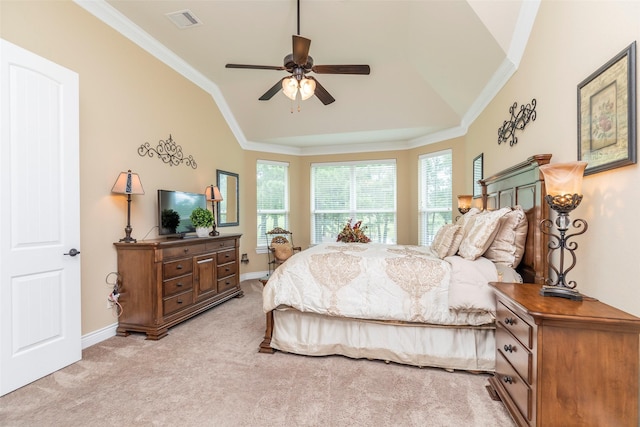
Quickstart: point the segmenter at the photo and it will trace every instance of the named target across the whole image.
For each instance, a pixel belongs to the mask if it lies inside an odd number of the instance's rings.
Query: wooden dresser
[[[117,330],[117,335],[126,337],[131,331],[147,333],[147,339],[157,340],[167,335],[169,328],[231,298],[244,296],[239,284],[239,244],[240,234],[230,234],[213,237],[146,241],[135,243],[114,243],[117,251],[118,272],[121,280],[119,301],[122,307],[122,312]]]
[[[538,294],[541,285],[527,284],[491,283],[495,291],[497,303],[496,324],[496,371],[489,381],[518,426],[618,426],[638,426],[639,348],[640,319],[586,296],[582,302],[555,297],[543,297]]]

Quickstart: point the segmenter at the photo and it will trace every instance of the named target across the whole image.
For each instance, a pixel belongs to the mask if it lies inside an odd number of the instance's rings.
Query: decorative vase
[[[196,230],[196,235],[199,237],[208,237],[209,235],[209,228],[207,227],[197,227]]]

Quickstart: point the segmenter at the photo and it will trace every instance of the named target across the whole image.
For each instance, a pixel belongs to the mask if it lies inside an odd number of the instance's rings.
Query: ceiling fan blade
[[[282,89],[282,81],[283,79],[288,77],[283,77],[285,78],[281,79],[272,87],[259,98],[259,100],[264,101],[270,100],[272,97]]]
[[[271,66],[257,65],[235,64],[227,64],[226,63],[225,68],[229,68],[250,69],[275,70],[282,71],[287,69],[282,66]]]
[[[319,74],[346,74],[369,75],[370,73],[370,69],[369,65],[315,65],[312,67],[312,71]]]
[[[307,76],[308,79],[312,79],[316,82],[316,86],[314,94],[324,105],[327,105],[332,103],[336,101],[335,100],[328,92],[318,81],[318,80],[313,77],[309,76]]]
[[[304,66],[307,62],[311,40],[297,35],[293,35],[293,59],[296,64],[300,66]]]

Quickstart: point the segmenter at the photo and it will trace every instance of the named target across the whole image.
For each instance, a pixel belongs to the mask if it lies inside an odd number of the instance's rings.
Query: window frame
[[[425,214],[439,214],[444,217],[441,222],[440,226],[448,222],[452,222],[453,218],[453,151],[451,148],[423,154],[418,157],[418,245],[427,246],[431,244],[438,229],[428,230],[429,224],[425,224]],[[450,175],[449,179],[448,202],[447,206],[431,207],[426,207],[426,180],[429,178],[426,175],[427,171],[423,170],[423,163],[425,159],[438,157],[441,156],[449,156],[449,167]]]
[[[262,224],[261,219],[262,215],[284,215],[284,224],[279,224],[280,227],[287,229],[289,225],[290,205],[290,188],[289,184],[290,176],[290,162],[257,159],[256,163],[256,229],[257,233],[256,240],[256,253],[267,253],[267,239],[266,234],[267,229],[261,232],[260,228]],[[267,165],[280,166],[284,168],[283,196],[285,205],[283,209],[260,209],[260,198],[258,181],[259,179],[258,175],[260,171],[260,165]]]
[[[392,158],[390,159],[384,159],[353,161],[323,162],[313,162],[310,166],[310,241],[312,245],[321,243],[323,241],[317,241],[316,224],[318,214],[340,214],[344,215],[344,222],[339,224],[335,235],[337,236],[344,226],[349,218],[352,220],[352,224],[362,219],[362,215],[381,213],[385,213],[392,214],[393,220],[391,225],[392,229],[386,231],[385,235],[391,235],[390,240],[385,243],[393,244],[397,242],[397,160]],[[358,167],[381,164],[393,165],[393,208],[382,208],[378,205],[376,208],[364,209],[358,209],[357,204],[357,193],[356,189],[357,183],[355,179]],[[316,209],[316,180],[315,172],[317,168],[330,167],[333,166],[350,167],[349,180],[349,209]],[[368,224],[363,220],[363,225],[369,229],[377,225],[375,224]],[[364,231],[370,237],[371,232]]]

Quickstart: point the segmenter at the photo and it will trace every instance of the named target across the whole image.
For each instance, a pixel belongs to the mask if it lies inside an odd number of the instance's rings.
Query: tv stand
[[[159,239],[134,243],[114,243],[117,251],[118,272],[121,278],[119,303],[123,307],[116,333],[120,336],[127,336],[131,332],[144,332],[149,340],[158,340],[167,335],[169,328],[200,313],[235,297],[242,297],[243,293],[239,284],[239,241],[242,234],[230,234],[212,237],[194,238]]]

